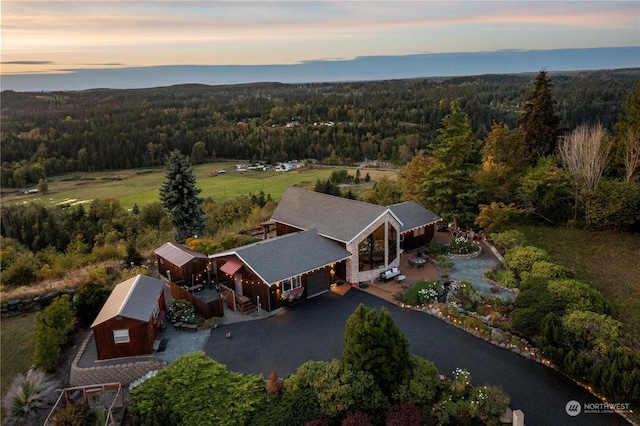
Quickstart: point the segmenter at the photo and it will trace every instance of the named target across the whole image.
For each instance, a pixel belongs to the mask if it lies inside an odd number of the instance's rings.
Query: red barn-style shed
[[[162,281],[154,278],[142,275],[137,276],[116,285],[103,307],[91,326],[94,334],[99,360],[152,354],[153,345],[159,330],[159,324],[163,319],[166,307]]]

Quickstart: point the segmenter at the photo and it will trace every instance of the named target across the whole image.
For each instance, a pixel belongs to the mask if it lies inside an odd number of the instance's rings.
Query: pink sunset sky
[[[495,51],[509,49],[547,49],[640,46],[640,1],[447,1],[355,1],[325,2],[303,1],[144,1],[57,1],[1,0],[2,74],[55,73],[81,68],[111,68],[168,65],[244,65],[291,64],[314,60],[350,59],[361,56]]]

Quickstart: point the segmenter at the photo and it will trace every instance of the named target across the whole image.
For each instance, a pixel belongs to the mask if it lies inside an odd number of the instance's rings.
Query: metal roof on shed
[[[116,285],[91,326],[92,328],[108,320],[118,316],[144,321],[148,321],[157,305],[161,294],[163,290],[163,283],[161,280],[143,275],[138,275]]]
[[[168,242],[163,245],[154,251],[155,254],[163,258],[176,266],[183,266],[195,258],[199,258],[208,259],[207,255],[191,250],[185,245]]]

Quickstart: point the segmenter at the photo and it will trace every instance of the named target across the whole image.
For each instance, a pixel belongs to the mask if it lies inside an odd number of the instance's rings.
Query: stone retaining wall
[[[49,295],[25,299],[14,299],[2,304],[0,308],[1,310],[2,317],[20,315],[26,313],[42,310],[51,304],[54,299],[60,296],[67,294],[73,299],[76,289],[65,289]]]
[[[79,361],[85,350],[88,343],[92,336],[91,332],[85,339],[72,363],[70,375],[70,386],[72,387],[89,385],[99,383],[105,383],[118,382],[127,385],[151,371],[160,369],[168,364],[165,362],[159,361],[154,358],[147,360],[127,363],[125,360],[122,364],[83,368],[78,366]]]
[[[465,260],[475,258],[479,256],[482,252],[482,247],[478,245],[478,249],[476,252],[468,254],[448,254],[449,259],[456,260]]]

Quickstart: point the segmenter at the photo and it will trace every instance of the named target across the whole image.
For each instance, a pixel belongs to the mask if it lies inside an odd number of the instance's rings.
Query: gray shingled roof
[[[143,275],[137,275],[137,276],[116,285],[109,297],[91,326],[92,328],[97,325],[110,319],[119,316],[144,321],[148,321],[157,305],[160,295],[163,290],[163,283],[161,280]]]
[[[163,258],[177,266],[183,266],[195,258],[201,258],[208,259],[207,255],[191,250],[187,246],[180,244],[175,244],[170,242],[163,245],[154,251],[155,254]]]
[[[293,187],[289,187],[286,191],[272,216],[272,220],[304,230],[316,229],[319,234],[346,243],[351,241],[363,230],[387,211],[387,207],[357,201]]]
[[[403,233],[419,227],[427,225],[441,220],[441,218],[429,210],[416,203],[413,200],[393,205],[388,207],[401,222],[400,232]]]
[[[237,248],[231,251],[216,254],[215,257],[227,255],[234,253],[263,280],[270,285],[343,260],[348,258],[352,255],[339,244],[321,236],[314,230],[288,234],[275,238],[264,240],[260,242]]]

